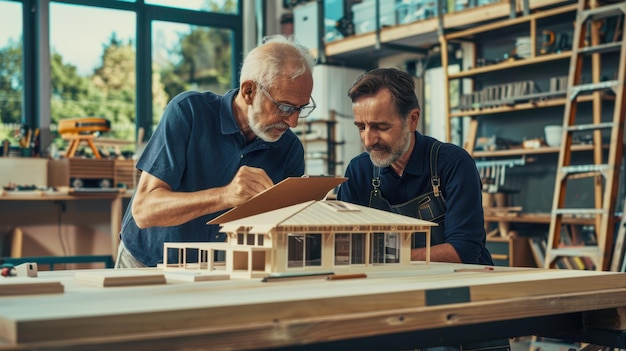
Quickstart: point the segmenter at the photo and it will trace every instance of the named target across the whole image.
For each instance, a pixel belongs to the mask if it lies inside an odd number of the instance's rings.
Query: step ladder
[[[612,271],[618,271],[625,272],[626,264],[626,260],[624,260],[624,242],[626,238],[626,213],[623,211],[626,211],[626,196],[623,200],[622,211],[622,217],[619,223],[617,235],[615,237],[615,241],[614,245],[612,261],[610,269]]]
[[[624,16],[626,12],[626,1],[579,0],[572,45],[572,53],[568,81],[568,95],[564,111],[563,134],[557,169],[556,179],[544,268],[558,268],[557,259],[589,258],[596,270],[608,270],[616,222],[615,209],[619,186],[619,176],[623,153],[624,122],[626,111],[626,101],[624,97],[624,83],[626,79],[626,46]],[[593,219],[595,235],[593,245],[563,247],[562,243],[564,226],[564,216]],[[572,146],[575,135],[580,135],[591,132],[593,148],[593,164],[572,164]],[[573,208],[571,193],[566,193],[568,182],[588,186],[593,194],[593,208]],[[579,115],[583,121],[577,122],[577,113],[578,97],[591,94],[591,116]],[[601,39],[601,24],[615,23],[615,34],[610,38]],[[602,113],[602,107],[612,103],[613,107],[612,117]],[[590,75],[590,83],[583,82],[583,66]],[[607,64],[603,65],[607,57],[613,57],[612,65]],[[607,76],[606,70],[611,68],[616,71]]]

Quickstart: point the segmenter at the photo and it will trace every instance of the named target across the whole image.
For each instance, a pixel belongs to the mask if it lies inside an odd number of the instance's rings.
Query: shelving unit
[[[354,67],[370,67],[375,66],[378,60],[396,54],[408,52],[423,52],[439,44],[438,31],[442,30],[448,32],[455,30],[464,29],[479,23],[485,23],[515,17],[524,12],[552,6],[559,6],[563,4],[563,0],[504,0],[452,13],[446,13],[441,20],[437,16],[409,23],[392,26],[387,26],[371,32],[351,36],[325,44],[324,53],[327,60],[348,63]]]
[[[555,19],[563,22],[568,20],[573,21],[577,6],[573,4],[553,9],[539,12],[526,16],[495,22],[440,36],[441,47],[448,47],[449,43],[464,41],[474,43],[475,52],[473,61],[470,67],[457,73],[449,74],[444,70],[448,82],[455,80],[471,79],[472,91],[481,90],[477,87],[483,82],[482,88],[490,88],[489,82],[498,82],[493,76],[499,74],[506,74],[518,68],[530,68],[541,69],[540,65],[553,62],[561,62],[565,67],[572,51],[564,51],[539,55],[537,42],[539,41],[538,31],[542,28],[554,28],[544,22],[548,19]],[[491,98],[487,101],[481,101],[478,108],[452,110],[449,99],[445,100],[445,109],[448,113],[447,128],[448,140],[452,140],[450,123],[452,118],[461,117],[469,117],[474,118],[487,114],[493,114],[527,110],[543,107],[565,106],[565,90],[557,91],[548,91],[543,94],[533,94],[537,82],[533,82],[529,92],[522,94],[513,94],[505,99],[501,92],[500,103]],[[520,38],[527,38],[529,47],[528,52],[521,56],[516,52],[519,48],[515,47],[513,39],[516,35]],[[479,54],[491,55],[490,60],[503,59],[500,62],[478,67]],[[447,67],[449,63],[449,50],[441,50],[442,67]],[[466,148],[469,153],[474,153],[475,139],[467,139]],[[496,57],[491,51],[512,55],[508,58]],[[445,85],[446,96],[449,96],[449,84]],[[505,83],[510,83],[510,77],[501,81]],[[573,26],[568,33],[563,34],[571,36]],[[508,41],[501,38],[508,37]],[[498,84],[492,83],[496,88]],[[482,43],[487,40],[488,44]],[[565,70],[562,75],[566,74]]]
[[[458,47],[462,42],[464,50],[473,49],[473,61],[463,62],[461,71],[449,74],[445,69],[445,97],[450,95],[450,83],[454,81],[460,82],[459,86],[469,88],[458,106],[451,106],[450,99],[445,99],[446,122],[448,141],[453,139],[451,124],[454,119],[466,118],[470,120],[464,144],[465,149],[476,159],[485,184],[496,179],[500,186],[495,188],[486,186],[484,191],[513,191],[516,185],[520,191],[529,192],[530,185],[537,186],[527,175],[517,175],[518,181],[506,182],[505,176],[515,179],[515,165],[493,167],[479,166],[490,162],[504,164],[509,160],[522,160],[525,168],[534,168],[539,177],[548,179],[547,188],[553,186],[548,182],[552,178],[537,169],[552,169],[561,148],[547,145],[543,139],[543,127],[547,124],[560,124],[567,98],[562,76],[567,76],[568,63],[571,56],[571,48],[566,45],[573,32],[573,24],[577,8],[576,4],[566,3],[560,6],[538,11],[521,17],[505,19],[453,32],[445,33],[439,37],[441,47]],[[510,223],[549,224],[550,220],[547,203],[538,212],[536,208],[517,203],[514,207],[522,209],[520,213],[501,211],[486,211],[486,223],[499,223],[498,228],[508,228]],[[572,148],[582,155],[594,149],[591,145],[580,144]],[[441,50],[442,67],[447,67],[450,60],[448,50]],[[584,218],[568,218],[569,221],[589,221]],[[547,45],[550,38],[561,43]],[[486,144],[476,146],[480,137]],[[532,208],[532,213],[523,212],[525,207]],[[592,98],[584,98],[590,103]]]
[[[519,212],[486,211],[485,222],[510,223],[512,230],[522,229],[528,235],[546,235],[551,221],[550,215],[558,157],[562,148],[556,144],[548,146],[544,137],[544,127],[548,125],[562,125],[564,110],[568,102],[567,90],[573,37],[578,8],[575,0],[505,0],[498,2],[410,23],[381,27],[370,33],[358,34],[326,44],[323,57],[330,62],[338,62],[353,67],[374,67],[389,57],[404,53],[423,55],[428,60],[437,62],[440,54],[442,68],[459,64],[459,71],[443,70],[445,82],[443,96],[450,97],[450,83],[454,82],[470,96],[461,100],[458,106],[450,106],[452,100],[444,98],[447,140],[461,143],[480,164],[517,164],[507,168],[503,190],[510,191],[513,202],[508,204],[512,208],[522,208]],[[571,146],[573,164],[582,164],[599,152],[608,153],[610,148],[607,142],[599,148],[592,145],[591,136],[581,135]],[[589,121],[597,110],[597,105],[608,106],[616,102],[610,94],[578,97],[579,110]],[[563,224],[586,226],[594,226],[594,216],[563,216]],[[512,143],[490,147],[484,143],[492,137]],[[582,203],[592,201],[586,193],[574,194],[574,202]],[[487,99],[478,103],[471,99],[484,89]],[[588,65],[583,68],[583,79],[591,81],[591,70]]]
[[[481,169],[479,164],[502,163],[508,158],[522,158],[526,170],[518,171],[517,186],[525,192],[554,193],[555,187],[544,182],[557,176],[557,159],[562,156],[562,145],[548,145],[543,138],[543,128],[547,125],[563,125],[562,117],[572,98],[570,84],[573,80],[600,82],[595,64],[580,65],[573,77],[569,62],[574,54],[571,42],[575,40],[574,25],[581,8],[576,3],[564,5],[516,18],[495,22],[441,35],[441,47],[456,48],[453,44],[463,43],[466,50],[470,42],[474,57],[471,63],[463,62],[464,69],[454,73],[445,72],[445,96],[450,96],[450,82],[458,81],[461,88],[469,88],[470,92],[463,95],[459,104],[454,106],[446,99],[448,141],[453,139],[451,124],[454,119],[468,118],[469,122],[464,147],[476,160],[484,182],[500,184],[495,191],[511,191],[504,186],[505,167]],[[509,227],[509,223],[526,223],[539,224],[541,228],[549,226],[551,234],[554,220],[544,199],[543,206],[528,206],[524,203],[513,207],[522,209],[522,213],[486,211],[486,223],[497,222],[499,230]],[[578,130],[578,139],[567,139],[572,166],[585,164],[610,152],[612,144],[602,140],[599,134],[585,135]],[[576,101],[580,107],[580,124],[602,121],[602,105],[617,104],[615,95],[599,93],[577,96]],[[571,206],[580,208],[593,207],[594,180],[581,183],[567,194]],[[590,213],[582,213],[559,218],[560,223],[572,228],[580,226],[598,227],[597,217]],[[448,67],[450,52],[444,49],[441,54],[442,67]],[[614,48],[615,44],[609,43],[601,47],[604,53]],[[618,33],[619,22],[612,24],[606,22],[607,32],[612,25]],[[522,208],[531,208],[536,213],[524,213]],[[505,173],[515,177],[515,168]],[[484,191],[493,192],[493,186],[487,186]],[[543,186],[537,186],[542,178]],[[558,245],[549,239],[550,245]]]
[[[337,121],[335,115],[335,111],[330,110],[329,119],[321,119],[305,120],[301,121],[300,131],[298,134],[304,147],[305,159],[305,174],[312,175],[336,175],[338,171],[337,166],[344,163],[338,158],[337,146],[342,145],[343,141],[338,141],[336,135],[336,129]]]
[[[537,267],[537,264],[531,254],[530,243],[528,238],[517,237],[509,238],[491,237],[487,239],[486,245],[492,255],[495,265],[501,266],[520,267]]]

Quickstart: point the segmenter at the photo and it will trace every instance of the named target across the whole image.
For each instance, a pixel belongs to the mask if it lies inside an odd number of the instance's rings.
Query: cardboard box
[[[10,183],[18,185],[34,185],[38,187],[48,187],[48,173],[47,169],[48,159],[42,158],[0,157],[0,185],[6,186]]]

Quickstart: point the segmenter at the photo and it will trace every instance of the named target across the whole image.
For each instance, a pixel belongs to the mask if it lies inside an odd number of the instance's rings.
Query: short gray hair
[[[279,77],[286,77],[292,80],[308,72],[312,72],[316,62],[309,49],[300,44],[293,36],[276,35],[263,38],[262,44],[253,49],[245,58],[240,71],[240,81],[252,80],[257,81],[266,86],[271,87],[274,81]]]

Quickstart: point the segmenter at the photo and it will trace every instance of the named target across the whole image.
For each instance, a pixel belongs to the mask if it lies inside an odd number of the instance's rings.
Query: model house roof
[[[323,200],[325,201],[310,201],[223,223],[221,231],[226,232],[235,232],[242,227],[247,227],[250,233],[265,233],[273,229],[279,231],[300,231],[295,228],[328,227],[335,227],[333,230],[368,231],[376,230],[383,231],[417,231],[424,230],[431,226],[436,226],[437,224],[407,216],[340,201]]]

